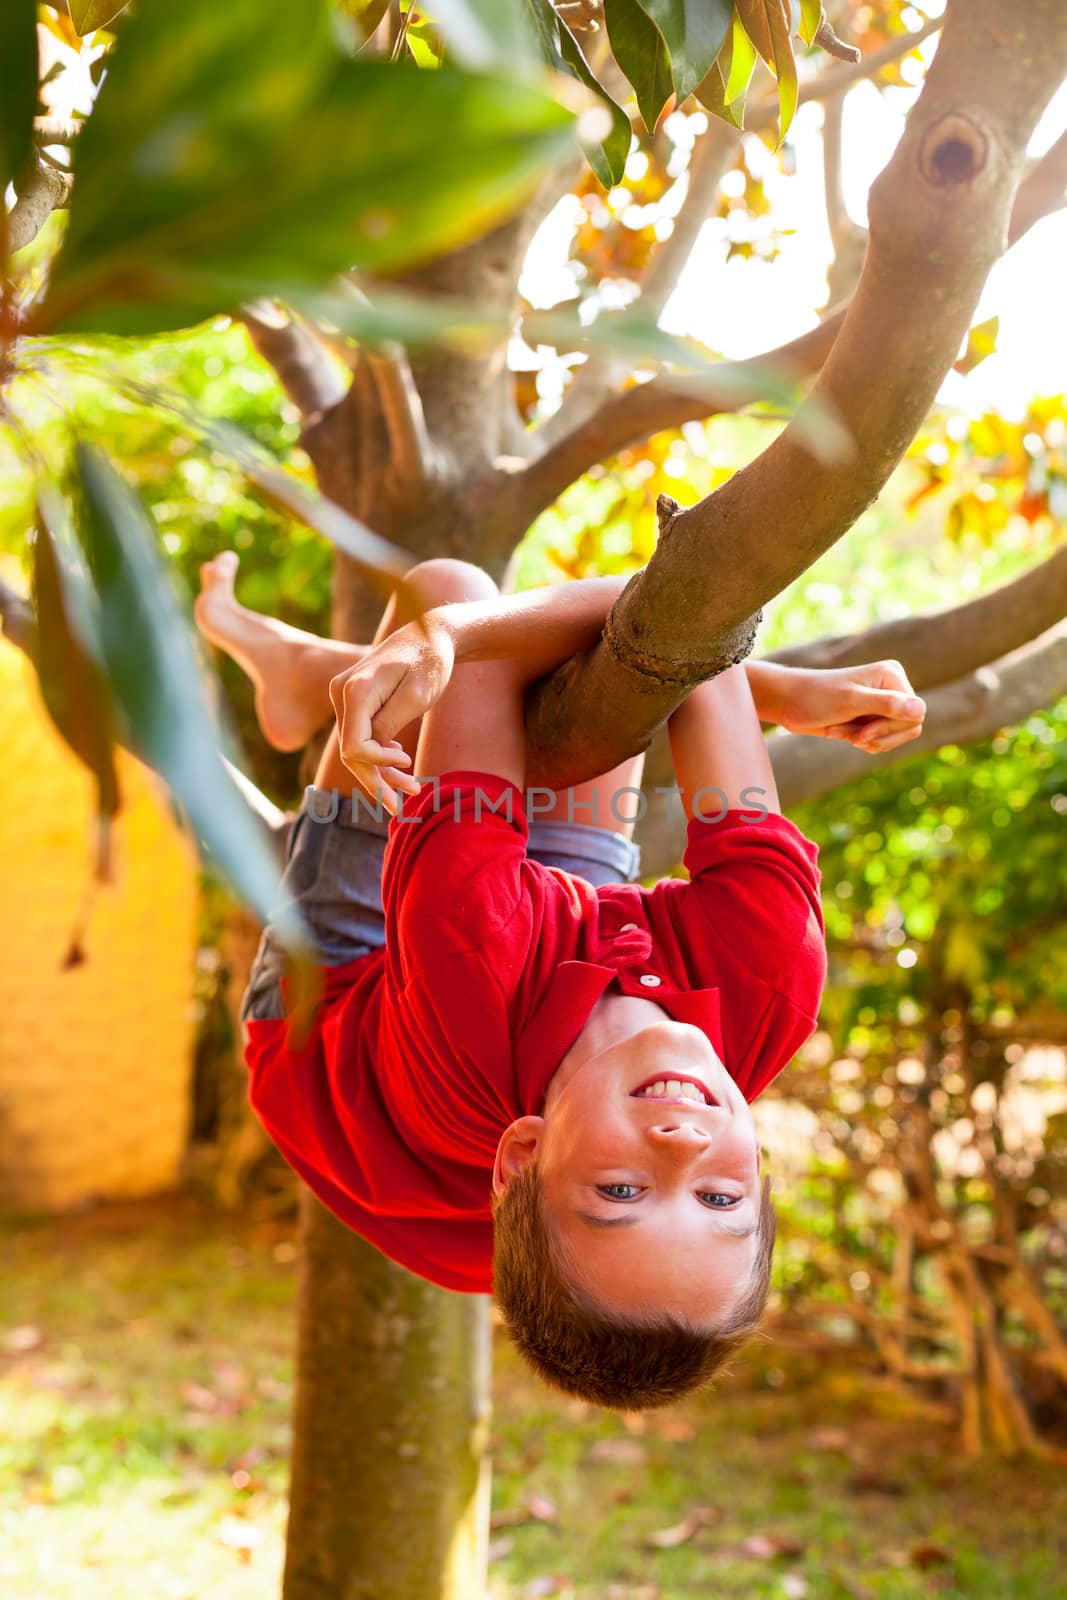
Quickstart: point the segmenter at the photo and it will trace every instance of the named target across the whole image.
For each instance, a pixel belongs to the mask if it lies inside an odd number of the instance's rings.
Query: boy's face
[[[537,1156],[542,1187],[569,1269],[579,1287],[606,1312],[661,1311],[699,1328],[721,1323],[749,1281],[755,1257],[760,1204],[759,1151],[751,1111],[705,1034],[695,1026],[673,1020],[656,1005],[619,997],[607,1023],[594,1029],[587,1049],[581,1037],[551,1081],[542,1118],[522,1118],[503,1135],[497,1163],[497,1187],[526,1160]]]

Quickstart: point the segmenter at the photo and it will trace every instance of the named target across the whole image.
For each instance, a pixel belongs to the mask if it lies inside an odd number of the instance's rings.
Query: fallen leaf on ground
[[[854,1472],[847,1481],[846,1486],[853,1493],[876,1493],[897,1497],[907,1494],[908,1486],[902,1482],[885,1477],[873,1469]]]
[[[4,1348],[8,1353],[16,1355],[28,1353],[40,1348],[44,1341],[42,1331],[36,1325],[27,1324],[14,1326],[4,1334]]]
[[[809,1436],[808,1442],[811,1448],[818,1451],[847,1452],[850,1444],[850,1436],[844,1429],[833,1427],[821,1427],[813,1429]]]
[[[693,1423],[683,1418],[667,1418],[660,1424],[659,1431],[661,1438],[668,1442],[687,1443],[691,1442],[696,1438],[697,1430]]]
[[[205,1386],[189,1379],[179,1385],[178,1393],[183,1402],[194,1411],[209,1412],[216,1410],[218,1406],[218,1397],[214,1392]]]
[[[596,1441],[589,1450],[587,1459],[591,1462],[604,1462],[635,1466],[644,1464],[647,1458],[646,1448],[635,1439],[624,1437],[606,1437]]]
[[[797,1556],[802,1554],[805,1547],[801,1542],[787,1537],[757,1534],[746,1538],[742,1544],[742,1549],[750,1558],[760,1560],[771,1560],[786,1556]]]
[[[924,1571],[934,1566],[951,1564],[953,1560],[952,1554],[943,1547],[931,1542],[927,1542],[914,1547],[910,1553],[910,1564],[917,1569]]]
[[[236,1397],[244,1391],[247,1379],[245,1369],[233,1362],[221,1361],[214,1365],[213,1372],[216,1388],[221,1394],[231,1397]]]
[[[720,1519],[721,1513],[714,1507],[692,1507],[680,1522],[670,1527],[648,1535],[645,1542],[649,1547],[657,1549],[670,1549],[675,1548],[687,1542],[701,1529],[713,1525]]]
[[[528,1493],[521,1505],[499,1509],[491,1514],[490,1521],[490,1530],[519,1526],[531,1521],[537,1521],[548,1524],[558,1523],[558,1510],[554,1501],[548,1496],[537,1493]]]

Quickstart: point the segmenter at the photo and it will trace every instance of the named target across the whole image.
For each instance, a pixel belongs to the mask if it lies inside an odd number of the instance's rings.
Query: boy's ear
[[[498,1196],[503,1193],[509,1182],[515,1177],[535,1158],[545,1126],[545,1118],[528,1114],[511,1123],[501,1136],[496,1153],[492,1182],[493,1193]]]

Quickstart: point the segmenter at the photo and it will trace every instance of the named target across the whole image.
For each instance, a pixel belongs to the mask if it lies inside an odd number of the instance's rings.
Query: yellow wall
[[[32,667],[14,647],[0,638],[0,1205],[59,1210],[91,1196],[132,1196],[168,1187],[176,1180],[190,1109],[193,1040],[192,989],[195,953],[196,867],[194,851],[171,817],[162,786],[150,771],[120,751],[120,779],[125,803],[114,832],[115,883],[99,887],[83,943],[87,960],[70,971],[61,966],[89,884],[94,785],[44,712]]]

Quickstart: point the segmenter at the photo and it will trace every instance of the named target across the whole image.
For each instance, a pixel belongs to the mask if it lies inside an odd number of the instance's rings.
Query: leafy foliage
[[[415,78],[414,69],[383,62],[345,59],[333,44],[325,0],[294,7],[279,0],[235,0],[221,10],[209,0],[190,0],[177,32],[169,8],[150,3],[123,29],[93,112],[78,142],[70,222],[34,332],[73,328],[142,333],[194,322],[230,303],[285,289],[320,285],[345,267],[392,269],[459,243],[513,207],[545,168],[562,157],[572,138],[573,118],[550,98],[528,85],[464,75],[452,67]]]
[[[272,914],[281,937],[298,950],[307,942],[293,911],[278,906],[279,872],[271,847],[254,824],[218,753],[213,717],[202,688],[203,669],[192,648],[149,522],[137,497],[96,450],[80,445],[77,453],[80,521],[99,604],[100,650],[127,742],[168,782],[183,807],[196,834],[237,889],[265,917]]]

